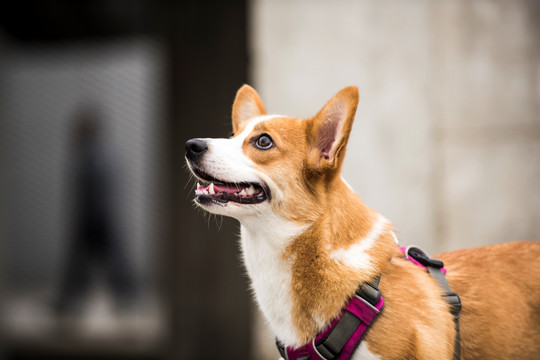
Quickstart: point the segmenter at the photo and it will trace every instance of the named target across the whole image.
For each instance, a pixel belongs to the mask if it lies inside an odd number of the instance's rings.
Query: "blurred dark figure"
[[[114,296],[118,309],[130,309],[137,295],[135,278],[128,259],[126,250],[116,228],[116,218],[114,214],[114,188],[115,180],[112,154],[108,153],[103,145],[102,127],[96,112],[90,108],[77,113],[73,134],[73,152],[72,156],[74,201],[73,228],[72,235],[68,242],[65,264],[61,277],[60,291],[55,307],[60,315],[79,311],[92,284],[94,270],[101,270]]]

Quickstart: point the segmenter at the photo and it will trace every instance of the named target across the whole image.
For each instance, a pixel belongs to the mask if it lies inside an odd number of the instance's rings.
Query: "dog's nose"
[[[208,149],[207,143],[205,141],[198,139],[191,139],[186,142],[185,148],[186,150],[186,155],[188,159],[193,160],[194,160],[203,155]]]

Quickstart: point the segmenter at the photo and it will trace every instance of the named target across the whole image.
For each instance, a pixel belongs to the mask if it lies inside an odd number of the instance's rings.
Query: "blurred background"
[[[401,243],[421,245],[430,253],[522,239],[540,240],[540,9],[540,2],[532,0],[501,1],[357,0],[211,0],[203,2],[132,0],[28,0],[1,2],[0,15],[0,359],[276,359],[273,338],[252,303],[237,247],[238,225],[232,220],[205,216],[191,204],[193,186],[183,163],[183,142],[192,137],[224,137],[230,133],[230,112],[236,89],[246,82],[258,89],[270,112],[302,117],[312,116],[343,86],[358,85],[361,98],[344,168],[344,176],[365,202],[395,223]]]

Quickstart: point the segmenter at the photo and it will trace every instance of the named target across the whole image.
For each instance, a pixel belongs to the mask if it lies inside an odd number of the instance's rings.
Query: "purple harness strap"
[[[384,301],[382,295],[374,306],[357,294],[349,302],[338,317],[322,332],[311,342],[299,348],[295,348],[289,347],[280,349],[280,353],[284,356],[286,360],[320,360],[342,360],[349,359],[352,355],[370,326],[374,321],[384,306]],[[352,323],[357,327],[351,330],[352,334],[346,341],[339,354],[327,356],[321,354],[321,350],[320,346],[338,326],[338,323],[346,317],[352,319]]]

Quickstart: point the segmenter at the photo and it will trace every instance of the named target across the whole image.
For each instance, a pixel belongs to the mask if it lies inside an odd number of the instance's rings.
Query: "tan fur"
[[[460,295],[463,305],[460,322],[462,338],[462,359],[540,359],[540,243],[528,242],[517,242],[456,251],[439,255],[448,270],[448,279],[452,289]]]
[[[292,321],[302,343],[310,341],[327,324],[337,316],[360,284],[380,274],[385,308],[365,337],[370,351],[386,359],[452,359],[454,348],[454,323],[447,304],[441,299],[441,289],[425,271],[404,259],[394,243],[391,223],[386,225],[372,248],[366,250],[373,265],[362,270],[355,269],[331,257],[332,251],[346,249],[366,237],[378,219],[378,214],[366,206],[339,176],[358,101],[358,89],[349,86],[340,92],[314,117],[306,120],[276,117],[258,123],[244,140],[243,151],[275,186],[270,204],[273,212],[294,223],[309,226],[305,232],[293,239],[282,255],[283,261],[291,264]],[[460,323],[462,351],[462,359],[540,359],[540,243],[513,243],[474,249],[457,251],[440,255],[446,266],[451,287],[460,295],[463,306]],[[251,118],[266,114],[266,110],[256,91],[246,85],[239,90],[233,108],[233,130],[240,134]],[[271,135],[275,146],[265,152],[255,148],[252,144],[263,132]],[[329,133],[334,141],[324,137]],[[328,129],[337,123],[336,130]]]

